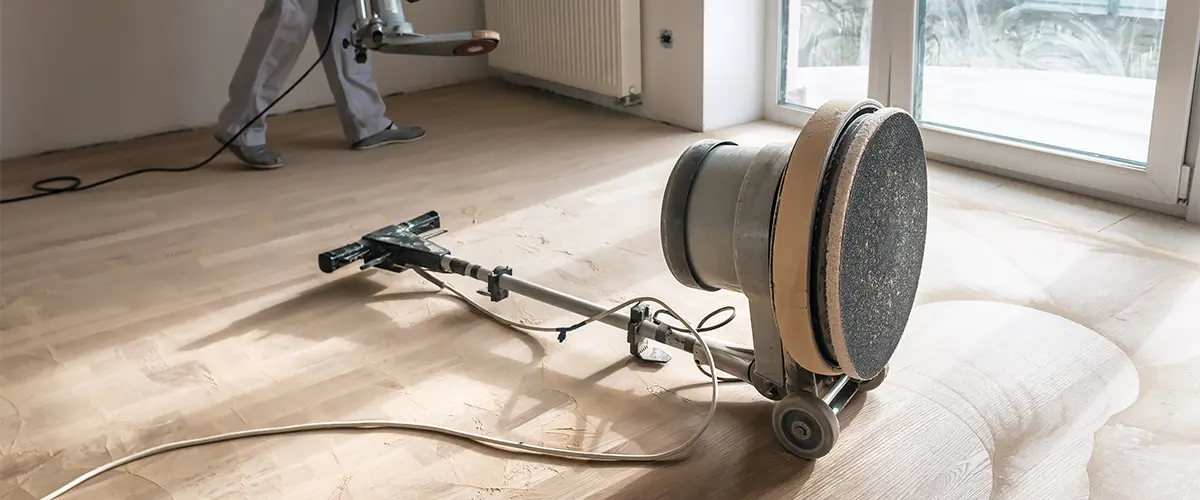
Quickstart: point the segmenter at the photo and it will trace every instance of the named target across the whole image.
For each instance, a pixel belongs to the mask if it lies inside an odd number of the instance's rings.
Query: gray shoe
[[[281,156],[265,145],[249,146],[241,146],[234,144],[230,144],[226,149],[234,154],[237,158],[251,167],[263,169],[273,169],[283,166],[283,160]],[[227,140],[215,135],[218,142],[224,144]]]
[[[422,139],[426,134],[424,129],[419,127],[399,126],[393,123],[387,128],[382,131],[372,135],[357,142],[352,145],[353,149],[360,150],[365,150],[387,145],[393,144],[413,142]]]

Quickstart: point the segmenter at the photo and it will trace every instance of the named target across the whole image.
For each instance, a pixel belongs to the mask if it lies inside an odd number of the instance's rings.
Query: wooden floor
[[[740,309],[738,322],[712,335],[749,343],[745,300],[735,294],[689,290],[671,279],[659,251],[658,214],[661,190],[677,154],[703,136],[525,90],[485,82],[389,99],[393,118],[429,128],[425,141],[364,152],[347,151],[331,109],[282,116],[271,122],[271,139],[290,161],[282,171],[246,171],[224,156],[208,168],[185,174],[148,174],[80,193],[2,207],[0,354],[0,499],[37,499],[98,464],[162,443],[244,428],[339,419],[389,419],[444,424],[530,442],[581,449],[657,452],[678,444],[700,421],[709,397],[704,378],[683,355],[657,372],[628,364],[623,334],[604,326],[587,327],[560,343],[550,334],[522,334],[493,324],[412,275],[317,271],[316,255],[390,222],[438,209],[451,232],[438,239],[463,257],[488,266],[510,264],[518,275],[604,304],[652,293],[696,318],[727,303]],[[154,457],[96,478],[66,499],[489,499],[504,498],[957,499],[1198,499],[1200,489],[1200,230],[1179,220],[940,165],[932,165],[930,240],[918,307],[884,386],[852,404],[842,416],[841,440],[831,456],[814,464],[793,458],[778,445],[770,427],[771,405],[745,386],[724,385],[716,421],[686,461],[658,466],[594,465],[521,457],[435,436],[376,432],[293,435],[206,446]],[[205,130],[4,162],[3,196],[19,195],[37,177],[80,173],[90,179],[139,167],[187,165],[216,147]],[[520,297],[490,307],[505,315],[549,326],[576,319]],[[715,134],[750,144],[795,138],[795,129],[755,123]]]

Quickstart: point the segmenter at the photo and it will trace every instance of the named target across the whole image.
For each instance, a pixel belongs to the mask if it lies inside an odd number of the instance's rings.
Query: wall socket
[[[673,47],[673,35],[672,30],[666,29],[660,30],[659,41],[663,48],[669,49]]]

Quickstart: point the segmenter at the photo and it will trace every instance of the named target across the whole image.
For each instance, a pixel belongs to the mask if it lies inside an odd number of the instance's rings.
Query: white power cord
[[[385,420],[342,421],[322,422],[238,431],[164,444],[108,463],[91,470],[46,496],[41,500],[53,500],[100,474],[145,458],[175,450],[245,438],[324,430],[395,429],[430,432],[462,438],[509,451],[587,461],[628,462],[648,462],[672,460],[683,454],[695,444],[711,423],[718,404],[719,378],[714,370],[710,374],[712,392],[710,405],[703,422],[686,442],[663,452],[652,454],[622,454],[579,451],[547,447],[491,437],[441,426]],[[580,325],[592,323],[640,302],[656,303],[682,324],[684,329],[694,335],[703,352],[708,366],[714,366],[713,356],[701,333],[664,302],[654,297],[639,297],[627,301],[583,321]],[[557,328],[528,325],[505,318],[487,309],[451,285],[420,269],[413,270],[439,287],[448,290],[470,305],[501,324],[530,331],[557,332]]]

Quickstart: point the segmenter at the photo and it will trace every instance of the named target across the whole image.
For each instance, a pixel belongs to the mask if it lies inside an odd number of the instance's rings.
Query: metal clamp
[[[509,295],[509,291],[500,287],[499,279],[501,275],[513,275],[512,267],[504,266],[498,266],[488,275],[487,284],[487,294],[492,302],[498,302],[506,299]]]
[[[627,338],[630,348],[630,354],[641,361],[660,364],[670,361],[671,357],[665,350],[652,346],[649,340],[639,334],[642,324],[647,321],[653,322],[649,305],[640,303],[633,306],[630,311],[630,320],[627,327]]]

